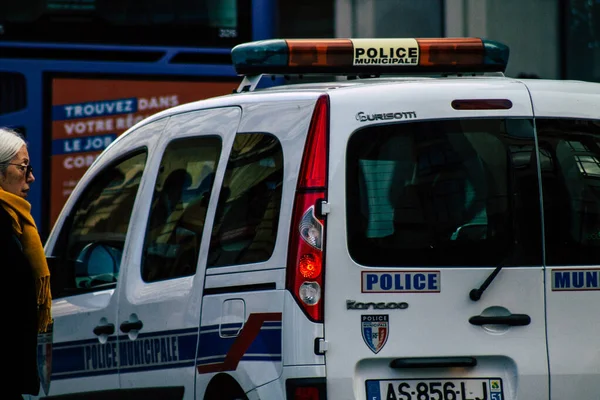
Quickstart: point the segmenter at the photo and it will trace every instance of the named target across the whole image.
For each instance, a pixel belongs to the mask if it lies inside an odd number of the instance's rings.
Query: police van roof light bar
[[[505,72],[510,49],[502,43],[478,38],[438,38],[434,39],[410,38],[398,39],[276,39],[251,42],[238,45],[233,48],[231,53],[234,68],[239,75],[282,74],[334,74],[338,75],[389,74],[493,72]]]

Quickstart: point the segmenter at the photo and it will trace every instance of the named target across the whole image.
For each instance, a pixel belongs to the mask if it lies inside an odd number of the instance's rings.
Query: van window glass
[[[175,140],[168,145],[163,155],[155,185],[144,245],[142,265],[142,277],[144,281],[151,282],[192,275],[195,273],[204,224],[216,167],[221,151],[221,138],[214,136],[209,137],[198,137]]]
[[[207,265],[212,267],[262,262],[269,259],[275,247],[281,202],[283,174],[283,157],[281,145],[274,136],[266,134],[237,134],[228,162],[219,199],[212,233]]]
[[[536,125],[541,153],[545,152],[550,162],[541,168],[546,248],[546,264],[551,265],[600,265],[600,120],[558,119],[537,119]]]
[[[516,119],[460,119],[371,126],[355,132],[348,143],[346,192],[348,245],[350,254],[357,263],[372,266],[480,266],[511,265],[541,265],[541,217],[532,120]]]
[[[107,284],[113,284],[117,282],[123,250],[133,207],[147,158],[146,150],[129,156],[106,168],[95,177],[80,197],[62,229],[58,243],[66,243],[66,248],[60,245],[55,248],[53,255],[75,261],[75,289],[105,288]]]

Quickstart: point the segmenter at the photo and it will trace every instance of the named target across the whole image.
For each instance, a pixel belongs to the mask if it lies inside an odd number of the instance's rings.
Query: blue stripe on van
[[[269,313],[251,314],[246,324],[222,324],[220,331],[218,325],[204,326],[200,328],[200,345],[197,351],[198,328],[165,331],[141,334],[133,341],[126,335],[120,335],[118,346],[116,336],[109,337],[106,343],[102,344],[96,339],[57,343],[53,344],[52,355],[52,380],[58,380],[114,374],[123,373],[187,367],[192,367],[197,363],[199,373],[208,372],[216,366],[226,365],[235,369],[240,361],[267,361],[276,362],[281,361],[282,339],[280,313],[277,321],[264,320]],[[254,326],[256,332],[247,332],[243,336],[244,329]],[[224,363],[229,354],[228,364]]]
[[[120,335],[118,347],[116,337],[110,337],[106,343],[102,344],[96,339],[53,344],[52,357],[52,380],[67,379],[81,377],[114,374],[118,373],[120,367],[122,373],[161,369],[176,368],[194,365],[197,340],[197,327],[192,329],[165,331],[145,334],[141,334],[132,342],[127,335]]]

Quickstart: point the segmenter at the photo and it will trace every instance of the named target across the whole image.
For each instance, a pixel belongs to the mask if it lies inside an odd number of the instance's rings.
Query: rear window
[[[600,265],[600,120],[564,119],[537,119],[536,124],[541,155],[541,169],[544,210],[544,220],[546,247],[546,263],[553,266],[568,265]]]
[[[355,132],[349,140],[347,158],[347,224],[349,253],[356,262],[370,266],[438,266],[541,265],[541,224],[537,170],[532,121],[525,119],[464,119],[371,126]]]

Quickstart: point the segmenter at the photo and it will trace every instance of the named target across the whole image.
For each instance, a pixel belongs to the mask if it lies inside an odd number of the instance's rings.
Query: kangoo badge
[[[387,341],[389,334],[389,315],[361,315],[361,330],[364,341],[371,351],[372,351],[376,354],[383,348]]]

